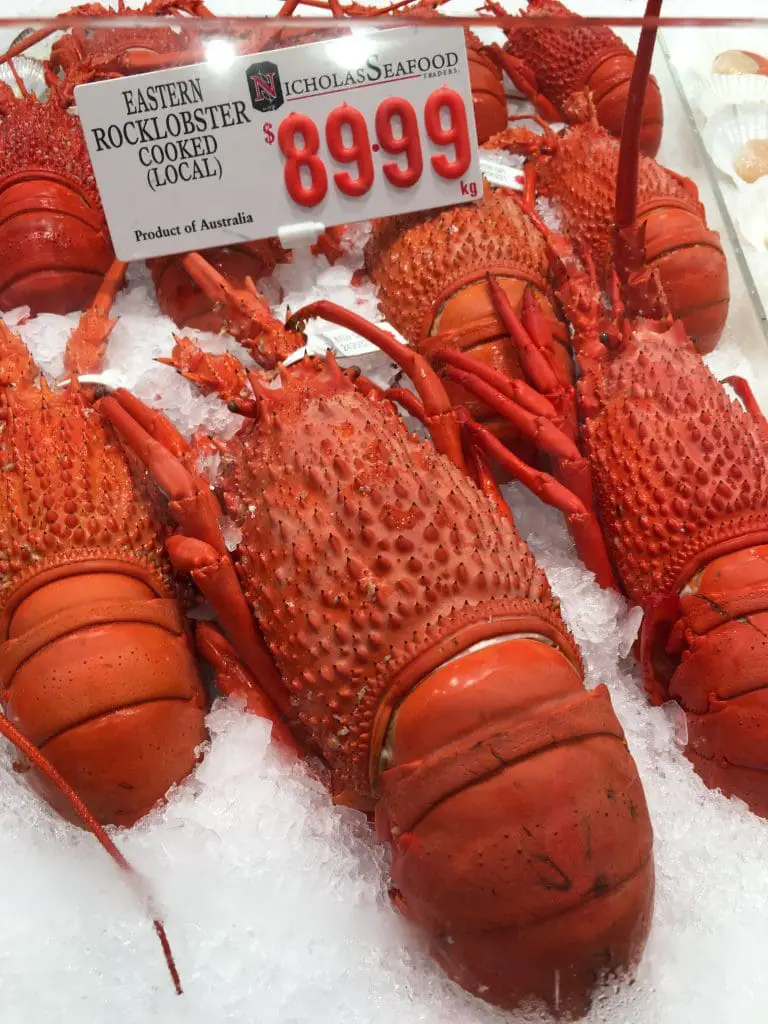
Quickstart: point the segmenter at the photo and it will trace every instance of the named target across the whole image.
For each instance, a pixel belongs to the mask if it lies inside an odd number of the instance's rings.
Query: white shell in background
[[[761,103],[768,103],[768,77],[756,74],[709,74],[698,76],[698,84],[692,89],[694,102],[705,118],[711,118],[728,106]]]
[[[44,67],[40,60],[21,55],[15,58],[13,62],[15,69],[27,90],[41,98],[47,95],[48,89],[44,76]],[[9,64],[0,65],[0,80],[11,88],[18,97],[20,93],[16,79]]]
[[[768,74],[768,62],[761,54],[739,49],[732,49],[721,52],[713,62],[712,71],[717,74],[741,75],[746,74]]]
[[[748,189],[744,190],[738,198],[736,210],[736,225],[741,236],[753,248],[762,252],[768,252],[768,178],[763,178]]]
[[[746,187],[753,182],[758,175],[755,163],[759,158],[768,174],[768,104],[753,104],[736,107],[726,107],[708,121],[702,132],[702,139],[716,166],[741,187]],[[748,169],[752,176],[748,177]]]

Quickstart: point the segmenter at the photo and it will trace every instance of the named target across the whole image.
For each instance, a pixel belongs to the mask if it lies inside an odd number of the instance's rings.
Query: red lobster
[[[88,307],[113,259],[112,247],[80,125],[53,97],[44,103],[29,94],[22,99],[6,98],[0,124],[0,311],[28,304],[33,314],[43,312],[66,313]]]
[[[570,99],[586,89],[592,94],[599,123],[613,136],[620,137],[629,96],[629,88],[635,57],[632,52],[609,27],[594,27],[585,22],[566,28],[550,27],[547,23],[525,26],[525,16],[555,19],[577,17],[558,0],[528,0],[527,9],[519,25],[505,31],[508,41],[503,50],[495,44],[487,48],[520,91],[533,103],[540,114],[551,122],[571,120]],[[644,103],[640,142],[642,151],[652,157],[658,152],[662,137],[663,119],[661,94],[655,79],[651,78]],[[507,14],[503,6],[494,0],[487,0],[483,7],[500,17]]]
[[[205,697],[165,550],[166,532],[150,482],[135,472],[109,423],[97,413],[92,392],[74,379],[67,385],[53,390],[45,384],[22,341],[0,321],[0,606],[0,732],[18,747],[31,784],[65,817],[90,829],[123,870],[129,867],[101,824],[130,825],[141,817],[193,769],[205,738]],[[112,324],[107,310],[122,279],[123,265],[115,262],[93,307],[84,314],[67,347],[66,366],[96,369]],[[154,921],[177,991],[180,982],[161,923]]]
[[[526,168],[530,201],[534,192],[552,202],[569,237],[579,246],[588,250],[604,286],[608,287],[614,268],[623,278],[631,268],[636,285],[633,291],[642,296],[644,280],[657,269],[673,315],[681,320],[700,352],[707,353],[716,346],[726,322],[730,298],[726,259],[718,234],[708,229],[695,184],[643,155],[630,178],[619,173],[620,143],[596,123],[593,109],[587,103],[584,123],[575,124],[556,136],[542,121],[543,136],[523,128],[513,128],[490,140],[488,145],[531,154]],[[628,227],[629,216],[642,233],[642,252],[631,267],[617,265],[613,242],[617,216],[621,227]],[[621,186],[619,206],[615,206],[617,183]],[[643,313],[642,306],[632,312]]]
[[[579,547],[586,562],[600,572],[609,557],[624,592],[645,610],[640,645],[644,683],[654,703],[674,699],[684,708],[688,724],[687,754],[706,784],[743,798],[756,813],[768,818],[768,696],[765,679],[768,572],[768,426],[744,381],[731,378],[747,409],[731,399],[704,365],[680,321],[672,322],[656,275],[644,283],[649,318],[625,315],[615,285],[613,320],[606,322],[594,275],[578,267],[562,238],[553,242],[561,284],[558,293],[574,330],[574,346],[582,371],[578,387],[584,461],[592,482],[604,543],[595,535]],[[510,404],[503,380],[492,382],[487,371],[480,391],[485,401],[500,411]],[[638,110],[628,109],[623,151],[627,166],[637,159]],[[653,35],[645,29],[638,53],[636,96],[642,97],[642,75],[649,72]],[[628,251],[638,244],[632,217],[628,217],[622,241]]]
[[[422,357],[355,315],[323,301],[296,313],[296,324],[317,314],[361,332],[408,371],[417,387],[435,444],[410,436],[391,403],[367,380],[341,371],[332,356],[282,369],[277,390],[229,356],[209,356],[180,338],[171,360],[184,374],[229,401],[249,419],[232,441],[222,445],[224,506],[244,534],[235,557],[242,589],[229,583],[232,568],[205,485],[192,470],[194,452],[163,418],[120,390],[98,406],[186,515],[170,554],[215,606],[229,640],[206,624],[199,627],[200,649],[230,681],[236,677],[256,712],[284,718],[302,748],[320,755],[329,769],[336,801],[374,811],[379,835],[391,844],[395,903],[430,936],[436,957],[462,986],[504,1007],[534,994],[567,1011],[584,1011],[599,973],[632,963],[641,952],[650,922],[653,887],[652,835],[641,785],[605,688],[585,692],[580,660],[541,570],[537,569],[473,443],[468,446],[484,490],[467,478],[458,420],[441,383]],[[200,285],[230,309],[230,327],[261,364],[273,365],[304,340],[273,319],[253,291],[235,291],[199,256],[192,253],[184,263]],[[194,493],[201,504],[193,521]]]
[[[473,362],[490,367],[510,379],[531,376],[545,393],[558,392],[574,378],[566,328],[557,318],[551,286],[545,236],[532,209],[514,193],[486,186],[483,197],[476,203],[377,221],[365,252],[366,268],[379,290],[379,302],[386,319],[429,359],[449,346]],[[554,325],[553,341],[547,353],[518,343],[499,313],[494,288],[500,289],[518,312],[527,288],[543,315]],[[512,441],[518,453],[530,458],[533,449],[516,426],[503,419],[454,380],[441,365],[451,399],[466,405],[474,416],[506,441]],[[550,403],[534,397],[533,413],[545,415]],[[486,280],[492,273],[495,286]]]

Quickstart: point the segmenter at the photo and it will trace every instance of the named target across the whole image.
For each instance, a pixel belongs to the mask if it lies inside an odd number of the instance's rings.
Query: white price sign
[[[212,62],[78,86],[75,97],[117,257],[133,260],[269,237],[298,224],[333,225],[471,201],[483,193],[463,29],[443,28],[389,29],[232,59],[226,68]]]

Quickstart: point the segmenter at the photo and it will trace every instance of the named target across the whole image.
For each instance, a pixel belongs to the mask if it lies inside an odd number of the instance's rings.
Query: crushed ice
[[[385,851],[376,846],[361,816],[332,807],[328,794],[300,765],[287,762],[268,744],[269,727],[231,703],[219,703],[209,716],[210,748],[197,771],[139,826],[117,836],[120,847],[149,881],[164,916],[185,988],[184,997],[174,996],[149,923],[111,862],[88,836],[58,819],[11,768],[15,753],[4,745],[0,754],[0,857],[5,879],[0,947],[0,1016],[4,1024],[135,1023],[190,1024],[421,1024],[517,1024],[532,1017],[497,1013],[447,981],[387,901]],[[765,952],[768,947],[768,826],[738,802],[706,790],[679,749],[684,739],[678,710],[648,706],[630,650],[638,630],[638,610],[598,588],[575,554],[559,516],[517,486],[506,489],[521,531],[546,571],[585,659],[588,685],[607,684],[643,780],[656,835],[657,894],[653,931],[634,982],[609,986],[596,997],[589,1024],[764,1024],[768,992]],[[120,381],[153,406],[164,409],[182,431],[232,432],[239,422],[215,397],[203,399],[173,371],[152,361],[172,349],[173,324],[159,315],[145,268],[136,267],[115,307],[121,318],[110,341],[108,365]],[[276,274],[272,286],[291,310],[314,298],[331,298],[368,316],[376,307],[373,291],[350,288],[358,248],[335,269],[305,256]],[[45,372],[59,377],[64,340],[78,317],[42,316],[18,328]],[[742,353],[733,328],[708,361],[719,376],[741,372],[755,384],[757,375]],[[230,340],[202,334],[198,340],[210,351],[239,350]],[[32,0],[29,16],[60,10],[65,4]],[[227,14],[253,13],[252,0],[227,0]],[[23,310],[5,317],[13,325]]]

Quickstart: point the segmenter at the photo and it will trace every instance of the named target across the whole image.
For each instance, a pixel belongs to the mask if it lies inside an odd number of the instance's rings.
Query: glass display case
[[[0,1021],[191,1022],[282,1024],[494,1024],[581,1019],[598,1024],[765,1024],[768,927],[768,424],[768,80],[768,16],[757,3],[671,0],[643,26],[643,0],[532,0],[482,8],[468,0],[371,7],[338,0],[275,4],[260,0],[151,0],[142,11],[40,0],[0,12],[0,729],[0,858],[6,878],[0,948]]]

